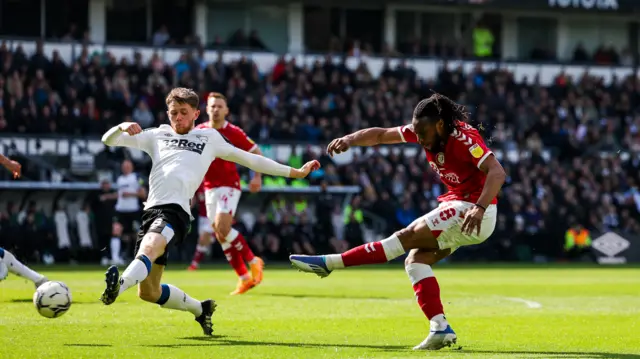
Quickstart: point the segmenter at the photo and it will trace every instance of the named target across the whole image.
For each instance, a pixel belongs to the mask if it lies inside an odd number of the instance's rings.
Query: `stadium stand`
[[[147,62],[138,54],[131,63],[85,47],[75,63],[65,63],[59,55],[45,56],[40,42],[32,56],[18,47],[14,52],[4,42],[0,47],[1,74],[0,79],[0,134],[95,136],[125,119],[149,128],[166,122],[164,96],[172,85],[198,88],[203,97],[211,90],[227,94],[233,122],[245,129],[256,141],[298,141],[317,145],[365,126],[398,126],[409,121],[414,104],[434,90],[456,99],[471,111],[470,122],[479,128],[493,149],[501,151],[509,180],[501,195],[498,225],[491,241],[472,249],[475,259],[524,260],[570,257],[565,242],[567,232],[578,225],[595,232],[614,230],[631,233],[640,232],[640,159],[625,154],[640,152],[640,81],[633,77],[615,77],[607,83],[589,73],[577,78],[562,72],[547,85],[538,78],[517,79],[507,70],[476,68],[470,72],[446,64],[432,81],[421,79],[410,65],[401,61],[395,68],[385,64],[375,77],[363,61],[354,71],[343,64],[319,61],[309,67],[281,57],[270,71],[262,71],[247,57],[231,63],[220,58],[210,63],[197,53],[183,53],[175,63],[166,63],[156,55]],[[325,170],[309,184],[356,185],[364,190],[345,205],[340,199],[325,192],[318,196],[294,199],[270,198],[263,203],[266,211],[245,229],[257,253],[269,259],[282,259],[292,251],[306,253],[333,250],[362,243],[366,231],[385,232],[400,228],[435,206],[437,196],[446,190],[432,171],[425,171],[424,156],[420,151],[357,151],[350,165],[343,166],[310,149],[301,155],[291,152],[290,162],[320,156]],[[42,251],[56,252],[60,247],[60,227],[73,223],[62,210],[47,212],[34,203],[19,208],[19,203],[10,203],[0,210],[0,240],[3,247],[16,248],[23,258],[41,258]],[[129,153],[107,153],[96,166],[111,168]],[[42,167],[25,167],[25,178],[37,178]]]

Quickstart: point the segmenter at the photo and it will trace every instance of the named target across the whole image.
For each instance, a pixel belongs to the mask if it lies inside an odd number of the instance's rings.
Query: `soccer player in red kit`
[[[455,343],[458,338],[445,318],[438,283],[430,266],[449,255],[460,246],[473,245],[485,241],[494,231],[497,215],[496,198],[505,180],[504,170],[475,128],[465,122],[467,114],[462,106],[439,94],[423,99],[415,108],[411,125],[393,128],[367,128],[335,140],[326,148],[329,154],[345,152],[351,146],[373,146],[381,144],[416,143],[423,147],[430,167],[439,174],[449,191],[438,198],[441,203],[438,207],[384,240],[365,244],[342,253],[319,256],[290,255],[291,263],[301,271],[310,272],[326,278],[333,270],[354,266],[388,262],[410,251],[405,261],[405,269],[412,283],[417,301],[426,317],[430,320],[430,332],[426,339],[413,349],[437,350]]]
[[[211,164],[204,178],[203,184],[205,196],[206,214],[213,227],[216,238],[223,248],[226,258],[234,269],[239,278],[237,286],[231,295],[242,294],[262,282],[264,263],[262,259],[254,255],[242,234],[232,228],[233,221],[241,195],[240,178],[235,163],[230,162],[219,159],[215,159]],[[245,133],[242,129],[226,121],[229,110],[227,106],[226,98],[221,93],[211,93],[207,100],[207,112],[211,121],[200,124],[196,128],[213,128],[218,130],[231,144],[240,149],[257,154],[262,154],[258,146]],[[197,269],[199,262],[209,249],[211,242],[210,236],[204,236],[199,243],[189,270]],[[249,185],[250,191],[255,192],[260,191],[262,180],[260,173],[255,173]],[[250,274],[247,268],[245,262],[249,262]]]

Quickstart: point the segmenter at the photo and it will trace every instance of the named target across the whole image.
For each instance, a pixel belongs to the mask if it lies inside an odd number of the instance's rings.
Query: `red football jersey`
[[[203,217],[207,217],[205,192],[203,184],[202,183],[196,192],[196,199],[198,203],[198,206],[199,216]]]
[[[235,163],[222,160],[223,159],[215,159],[211,164],[204,178],[203,185],[206,190],[221,187],[230,187],[240,189],[240,178]],[[250,152],[257,148],[257,144],[250,138],[246,134],[242,129],[226,121],[222,128],[218,129],[219,133],[224,137],[234,146],[242,150]],[[210,122],[206,122],[197,126],[197,128],[211,128]]]
[[[445,146],[444,152],[435,154],[425,149],[427,159],[432,169],[440,175],[441,181],[448,187],[448,191],[437,199],[441,202],[457,200],[474,203],[479,199],[486,179],[486,174],[478,168],[492,152],[486,145],[481,136],[475,128],[464,122],[458,121],[457,128],[451,135]],[[397,127],[404,142],[418,143],[417,135],[414,133],[412,125]],[[496,204],[498,199],[494,198],[491,203]]]

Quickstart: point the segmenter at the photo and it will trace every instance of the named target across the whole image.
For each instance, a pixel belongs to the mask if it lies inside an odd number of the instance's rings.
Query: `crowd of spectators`
[[[204,62],[201,52],[185,53],[176,64],[166,64],[156,55],[146,64],[139,55],[131,63],[106,54],[90,54],[85,50],[74,64],[65,64],[59,56],[45,57],[41,47],[32,55],[10,50],[4,44],[0,46],[0,133],[97,135],[121,121],[136,121],[146,128],[167,122],[163,97],[171,86],[192,87],[204,95],[213,90],[227,94],[232,120],[258,142],[285,140],[320,143],[364,127],[403,125],[411,116],[414,104],[434,90],[454,98],[471,112],[469,121],[480,129],[492,149],[529,153],[518,161],[503,161],[509,178],[500,198],[498,226],[485,257],[504,259],[525,259],[534,256],[561,257],[565,230],[577,223],[593,231],[613,229],[635,233],[640,229],[639,161],[636,154],[640,151],[640,80],[632,77],[615,79],[610,85],[595,77],[572,78],[561,73],[550,86],[543,86],[534,79],[516,83],[512,74],[504,71],[485,71],[479,66],[469,74],[446,66],[430,80],[417,77],[416,71],[403,63],[392,69],[386,64],[379,78],[374,78],[363,62],[354,72],[344,65],[320,61],[308,67],[281,58],[270,73],[260,73],[248,57],[234,63]],[[323,155],[324,173],[310,181],[315,184],[362,186],[362,194],[353,198],[348,215],[337,197],[325,203],[320,195],[307,200],[324,214],[295,212],[295,203],[291,202],[291,215],[259,216],[255,226],[246,226],[257,252],[278,258],[290,250],[309,252],[334,249],[363,240],[358,224],[382,221],[387,232],[400,228],[435,206],[436,197],[445,190],[436,175],[426,167],[422,153],[415,156],[401,154],[357,156],[349,166],[338,166]],[[9,208],[2,215],[0,230],[5,231],[17,210]],[[365,219],[357,219],[358,210],[366,211]],[[16,216],[15,225],[25,226]],[[290,233],[308,233],[295,237]]]

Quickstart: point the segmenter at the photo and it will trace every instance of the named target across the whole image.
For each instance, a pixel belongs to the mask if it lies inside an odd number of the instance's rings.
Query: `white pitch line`
[[[542,308],[542,304],[541,304],[537,302],[515,297],[502,297],[505,299],[516,302],[524,303],[528,307],[534,309],[538,309]]]

